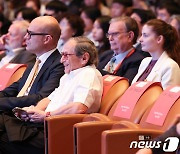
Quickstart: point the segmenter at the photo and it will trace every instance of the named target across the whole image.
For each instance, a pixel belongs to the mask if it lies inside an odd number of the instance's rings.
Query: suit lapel
[[[52,66],[51,65],[59,54],[59,51],[57,50],[55,50],[48,58],[43,65],[35,80],[34,82],[35,82],[39,81],[44,72],[50,67],[48,66]]]
[[[161,70],[161,66],[162,68],[164,63],[168,57],[166,53],[164,52],[159,58],[155,65],[154,66],[150,74],[148,75],[147,80],[151,80],[150,81],[154,79],[155,78],[157,73],[159,70],[160,68]]]

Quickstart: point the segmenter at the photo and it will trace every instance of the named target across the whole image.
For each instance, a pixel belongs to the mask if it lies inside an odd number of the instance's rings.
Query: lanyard
[[[134,47],[126,56],[118,65],[115,70],[114,70],[112,74],[116,74],[124,60],[132,55],[135,51]]]

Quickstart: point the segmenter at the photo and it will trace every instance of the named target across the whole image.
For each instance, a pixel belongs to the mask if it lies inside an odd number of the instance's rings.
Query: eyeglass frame
[[[62,52],[60,53],[63,58],[63,55],[66,59],[68,56],[75,55],[77,54],[73,53],[66,53]]]
[[[109,40],[110,36],[114,38],[114,37],[124,33],[129,33],[127,32],[115,32],[111,33],[106,33],[106,36]]]
[[[45,33],[37,33],[30,31],[27,29],[28,39],[32,39],[30,38],[34,35],[49,35],[51,34]]]

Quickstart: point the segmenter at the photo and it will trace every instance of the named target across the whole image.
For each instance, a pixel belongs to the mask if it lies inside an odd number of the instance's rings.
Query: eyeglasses
[[[37,35],[50,35],[47,33],[37,33],[27,30],[28,38],[29,39],[32,37],[30,36]]]
[[[112,33],[106,33],[106,37],[109,39],[110,37],[114,37],[112,38],[117,37],[120,36],[118,35],[125,33],[129,33],[127,32],[114,32]]]
[[[68,56],[74,55],[76,54],[70,53],[66,53],[62,52],[60,53],[62,57],[63,55],[66,59]]]

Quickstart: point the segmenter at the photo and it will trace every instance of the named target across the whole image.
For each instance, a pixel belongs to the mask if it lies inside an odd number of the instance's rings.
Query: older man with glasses
[[[138,36],[139,31],[138,26],[135,20],[129,17],[123,16],[125,17],[120,17],[114,18],[111,20],[109,29],[107,35],[106,35],[109,40],[111,48],[111,50],[106,52],[101,56],[98,68],[101,72],[103,75],[108,74],[112,74],[128,78],[131,84],[132,80],[137,73],[139,65],[144,57],[144,55],[139,51],[133,47],[133,44],[135,44]]]
[[[4,66],[5,64],[10,63],[30,64],[33,64],[35,61],[35,55],[31,53],[26,51],[25,46],[25,41],[24,37],[29,26],[29,22],[22,20],[24,21],[14,21],[8,30],[8,33],[4,35],[0,38],[0,49],[1,51],[1,47],[4,51],[4,55],[2,56],[2,60],[0,57],[0,68]]]

